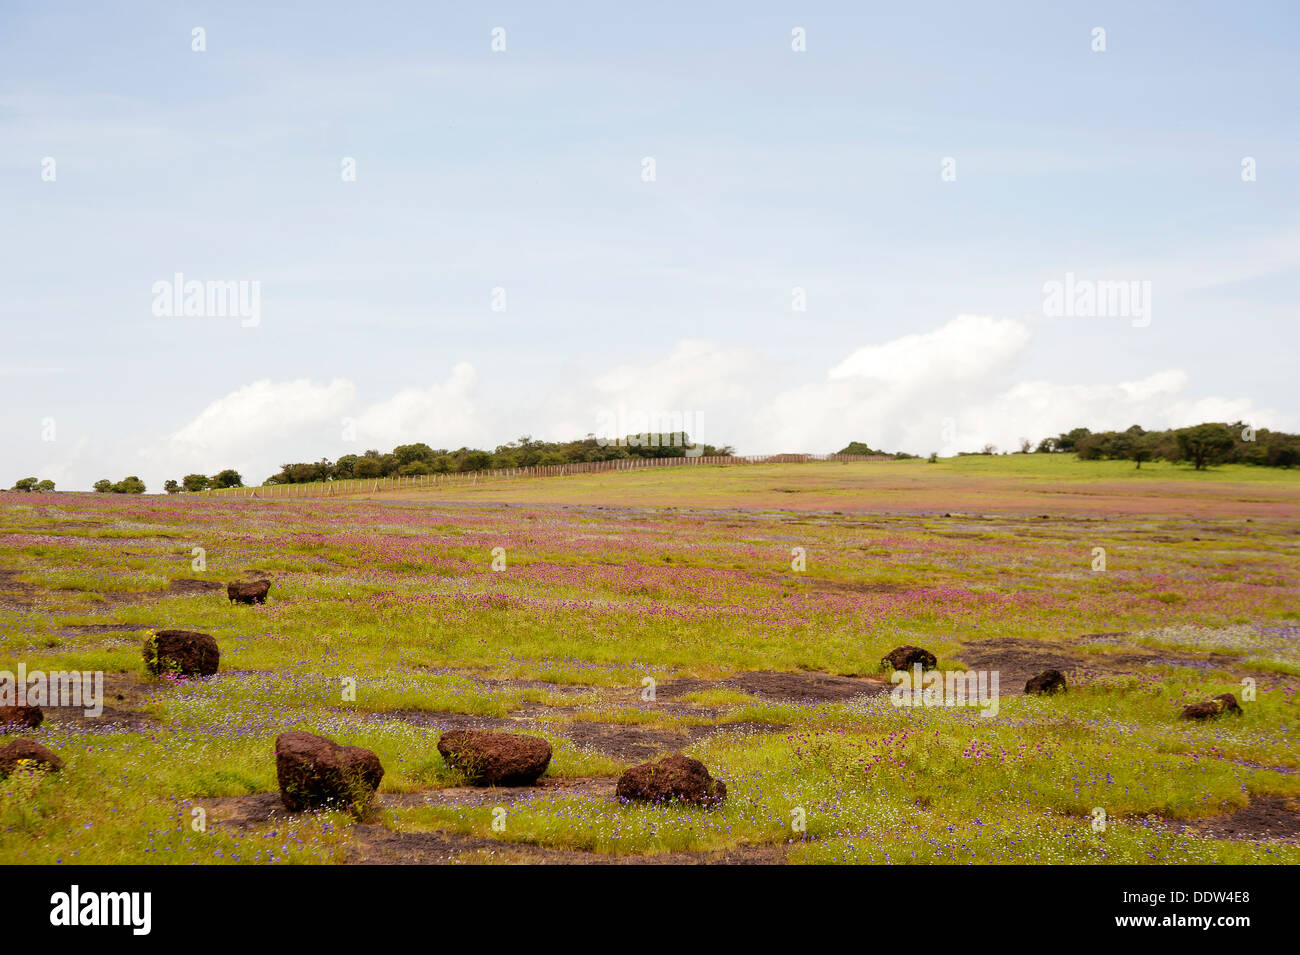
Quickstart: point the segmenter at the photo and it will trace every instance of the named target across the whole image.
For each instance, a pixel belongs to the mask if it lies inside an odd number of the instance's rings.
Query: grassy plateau
[[[1300,473],[1241,466],[1198,472],[1176,465],[1077,461],[1062,455],[1009,455],[946,460],[670,468],[345,497],[280,499],[0,493],[0,669],[104,671],[105,712],[96,718],[53,708],[39,728],[0,735],[0,746],[21,735],[50,746],[67,763],[60,773],[17,772],[0,782],[0,863],[206,863],[751,861],[801,863],[1300,863]],[[369,817],[287,813],[278,801],[273,740],[293,728],[373,749],[387,770]],[[435,746],[442,730],[469,726],[542,735],[555,751],[542,785],[528,789],[476,790],[445,765]],[[970,706],[896,706],[880,657],[902,643],[932,650],[942,671],[976,669],[1000,674],[997,713]],[[729,789],[718,810],[620,804],[612,792],[622,769],[676,751],[699,758]],[[140,647],[151,629],[206,631],[221,645],[221,672],[204,680],[146,676]],[[223,583],[257,570],[274,580],[265,606],[229,604]],[[1182,705],[1233,692],[1245,713],[1202,723],[1179,720]],[[1024,681],[1049,666],[1067,673],[1065,694],[1025,696]]]

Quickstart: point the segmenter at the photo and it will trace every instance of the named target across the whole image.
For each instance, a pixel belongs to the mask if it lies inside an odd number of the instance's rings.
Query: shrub
[[[226,469],[211,477],[211,486],[215,488],[234,488],[243,486],[242,476],[238,472],[233,469]]]
[[[129,476],[112,486],[113,493],[134,494],[143,494],[146,490],[146,486],[142,480],[137,476]]]

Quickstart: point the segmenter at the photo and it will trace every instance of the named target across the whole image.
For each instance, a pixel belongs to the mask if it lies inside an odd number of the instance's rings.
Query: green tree
[[[172,479],[168,479],[164,483],[163,487],[165,492],[169,494],[179,493],[182,489],[176,480]]]
[[[1060,434],[1056,440],[1055,450],[1066,452],[1075,451],[1078,443],[1091,434],[1090,430],[1086,428],[1075,428],[1069,432]]]
[[[38,478],[34,477],[28,477],[17,481],[11,490],[29,492],[34,490],[38,482]]]
[[[1159,454],[1158,436],[1150,434],[1144,432],[1133,440],[1130,458],[1135,461],[1135,468],[1140,469],[1143,463],[1154,459]]]
[[[190,492],[197,492],[205,490],[210,486],[210,479],[205,475],[196,473],[187,475],[182,479],[182,484],[185,491]]]
[[[94,483],[93,490],[98,493],[108,493],[113,491],[113,482],[108,479],[102,479]]]
[[[492,457],[490,453],[485,451],[464,448],[454,454],[457,459],[456,470],[463,472],[485,470],[491,467]]]
[[[39,492],[53,492],[55,489],[55,482],[48,479],[40,481],[35,487],[35,490]]]
[[[133,494],[142,494],[147,490],[146,486],[142,480],[137,476],[129,476],[113,485],[112,489],[114,493]]]
[[[1226,425],[1208,423],[1179,430],[1175,433],[1179,449],[1184,458],[1192,462],[1196,470],[1201,470],[1224,459],[1234,449],[1234,434]]]
[[[1106,456],[1110,436],[1106,434],[1093,434],[1089,433],[1078,438],[1074,443],[1073,449],[1081,460],[1100,460]]]
[[[416,443],[397,446],[392,453],[397,461],[399,468],[416,462],[431,463],[436,455],[433,449],[424,443]]]
[[[211,486],[215,488],[230,488],[243,487],[242,477],[238,472],[233,469],[226,469],[211,477]]]
[[[874,450],[870,448],[868,444],[860,441],[851,441],[848,445],[837,453],[841,455],[850,455],[871,456],[883,454],[884,452]]]

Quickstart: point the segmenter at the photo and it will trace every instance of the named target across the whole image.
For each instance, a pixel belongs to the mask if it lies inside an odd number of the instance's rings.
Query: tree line
[[[1160,460],[1191,463],[1198,471],[1217,464],[1236,463],[1288,468],[1300,463],[1300,436],[1263,428],[1255,429],[1239,421],[1234,423],[1205,423],[1185,428],[1149,431],[1135,425],[1123,431],[1093,432],[1086,428],[1077,428],[1040,442],[1035,451],[1043,453],[1073,452],[1082,460],[1132,460],[1139,469],[1145,461]]]
[[[35,477],[29,477],[17,480],[11,490],[25,492],[51,492],[55,490],[55,482],[48,479],[39,479]]]
[[[635,458],[665,458],[690,456],[731,456],[735,452],[730,446],[718,447],[706,444],[694,446],[685,432],[632,435],[620,440],[603,440],[590,435],[583,439],[565,442],[547,442],[525,436],[489,451],[465,447],[454,450],[434,448],[423,442],[400,445],[385,453],[373,448],[360,454],[346,454],[333,461],[325,458],[312,462],[287,463],[263,482],[263,486],[359,479],[377,479],[512,468],[558,465]],[[212,488],[243,486],[241,477],[233,470],[221,472],[209,480],[200,475],[188,475],[175,491],[194,491]],[[174,481],[163,486],[170,491]]]
[[[375,450],[312,462],[288,463],[261,483],[269,485],[421,475],[642,458],[698,456],[727,457],[735,455],[732,446],[692,445],[687,433],[635,434],[614,442],[592,436],[568,442],[545,442],[525,436],[489,451],[464,447],[456,450],[435,449],[424,443],[400,445],[385,454]],[[1218,464],[1233,463],[1289,468],[1300,464],[1300,435],[1235,423],[1204,423],[1184,428],[1147,431],[1136,424],[1123,431],[1093,432],[1083,426],[1042,440],[1036,447],[1027,438],[1020,441],[1020,453],[1074,453],[1082,460],[1132,460],[1138,468],[1147,461],[1187,462],[1199,470]],[[246,486],[238,470],[225,469],[213,475],[191,474],[164,482],[163,489],[169,494]],[[103,478],[92,486],[99,493],[142,494],[147,490],[145,483],[134,474],[116,482]],[[54,492],[54,481],[28,477],[15,482],[12,491]],[[853,441],[837,453],[869,456],[889,454],[871,449],[866,442]],[[979,451],[960,454],[995,454],[997,449],[991,443]],[[900,460],[916,457],[903,451],[888,455]],[[937,453],[931,453],[929,461],[937,461]]]

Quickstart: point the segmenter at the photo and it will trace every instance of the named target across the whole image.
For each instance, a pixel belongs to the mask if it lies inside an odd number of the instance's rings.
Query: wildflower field
[[[61,773],[16,772],[0,782],[0,863],[576,862],[1001,863],[1300,863],[1300,474],[1273,469],[1180,467],[1014,455],[941,461],[672,468],[366,496],[287,499],[0,493],[0,669],[104,671],[102,715],[52,707],[39,728],[0,734],[0,746],[22,735],[51,748],[66,762]],[[374,750],[386,772],[368,816],[286,812],[278,796],[273,740],[293,728]],[[555,754],[539,787],[471,788],[438,754],[439,733],[452,728],[506,729],[545,737]],[[903,643],[930,649],[942,671],[977,669],[999,676],[997,712],[970,706],[898,706],[880,657]],[[614,783],[626,767],[675,751],[701,759],[728,790],[720,809],[621,804]],[[140,647],[150,631],[169,627],[211,633],[222,651],[218,675],[190,680],[146,676]],[[252,570],[273,580],[265,606],[230,604],[223,585]],[[1204,722],[1179,720],[1181,706],[1233,692],[1245,713]],[[1050,666],[1066,673],[1065,694],[1027,696],[1024,681]]]

